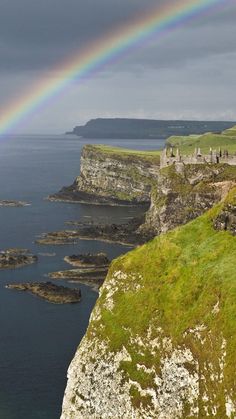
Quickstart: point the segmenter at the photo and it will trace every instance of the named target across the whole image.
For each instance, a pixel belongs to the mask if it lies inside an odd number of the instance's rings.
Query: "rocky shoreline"
[[[101,205],[106,206],[104,205],[115,206],[144,206],[148,204],[142,202],[138,202],[135,200],[131,200],[131,201],[123,199],[119,199],[115,197],[103,196],[85,192],[78,189],[77,183],[73,183],[73,185],[67,187],[63,187],[59,192],[48,196],[47,199],[52,202],[63,202],[84,204]]]
[[[9,250],[1,251],[0,254],[0,269],[13,269],[21,267],[35,263],[38,259],[36,255],[31,254],[28,249],[7,249]]]
[[[96,240],[124,245],[133,247],[134,246],[143,244],[154,237],[153,231],[147,230],[141,230],[139,229],[145,220],[145,215],[133,218],[128,223],[120,224],[97,224],[82,222],[69,222],[77,228],[73,230],[65,230],[54,232],[44,233],[40,238],[36,240],[36,243],[42,245],[56,245],[75,244],[79,240]]]
[[[81,293],[80,289],[73,289],[62,286],[56,285],[50,282],[46,282],[44,283],[30,283],[10,284],[6,285],[6,289],[28,292],[47,301],[51,303],[58,304],[69,304],[76,303],[80,302],[81,298]]]

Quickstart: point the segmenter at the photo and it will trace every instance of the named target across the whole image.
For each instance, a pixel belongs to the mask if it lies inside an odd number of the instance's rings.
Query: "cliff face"
[[[233,189],[225,201],[192,222],[160,236],[113,262],[106,280],[100,292],[100,297],[92,314],[88,330],[70,366],[61,419],[108,418],[124,419],[153,418],[165,419],[214,417],[223,419],[236,417],[236,378],[235,374],[236,352],[235,318],[236,306],[236,285],[235,274],[236,238],[228,231],[216,230],[216,224],[219,217],[231,208],[235,209],[236,189]]]
[[[158,174],[159,170],[159,156],[148,159],[145,155],[132,153],[123,153],[118,150],[114,149],[113,150],[108,147],[100,148],[93,146],[86,146],[83,150],[81,158],[81,173],[76,182],[77,186],[79,190],[97,195],[107,196],[114,199],[142,202],[149,202],[150,198],[151,186]]]
[[[148,230],[152,231],[157,235],[170,230],[180,225],[185,224],[199,216],[209,209],[223,198],[236,182],[236,167],[231,167],[227,165],[189,165],[177,164],[160,170],[157,182],[152,191],[151,205],[146,215],[146,219],[145,223],[141,228],[142,231]]]
[[[124,149],[101,146],[86,145],[82,150],[81,161],[81,173],[72,186],[63,189],[52,198],[66,200],[85,202],[117,204],[127,204],[150,203],[151,188],[158,176],[160,161],[160,157],[158,152],[137,152]]]

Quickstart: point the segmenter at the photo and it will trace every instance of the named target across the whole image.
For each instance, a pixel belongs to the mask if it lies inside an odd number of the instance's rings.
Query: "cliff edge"
[[[225,164],[183,164],[182,163],[166,167],[160,170],[157,182],[152,189],[151,200],[151,204],[146,214],[145,223],[139,228],[140,232],[144,232],[149,231],[156,235],[166,232],[178,226],[185,224],[201,215],[226,196],[229,191],[236,183],[236,166],[232,166]]]
[[[150,203],[151,188],[158,176],[160,165],[160,151],[145,152],[99,145],[87,145],[83,147],[81,158],[81,165],[80,174],[71,186],[62,188],[60,192],[54,195],[50,196],[50,200],[57,200],[75,202],[80,202],[98,204],[123,205],[133,205]]]
[[[221,419],[236,417],[236,378],[235,373],[236,349],[236,288],[235,269],[236,249],[235,226],[236,200],[236,188],[233,188],[224,201],[214,207],[196,220],[160,236],[113,262],[92,315],[87,333],[81,343],[68,371],[68,382],[64,398],[61,419],[98,418],[105,419],[156,418],[163,419],[216,417]],[[231,220],[231,224],[225,224],[225,219]]]

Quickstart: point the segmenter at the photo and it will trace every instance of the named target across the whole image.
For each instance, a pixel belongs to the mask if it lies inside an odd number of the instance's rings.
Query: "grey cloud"
[[[165,3],[164,0],[145,0],[128,1],[123,0],[6,0],[0,0],[0,71],[38,70],[50,68],[65,57],[79,51],[86,43],[89,48],[89,42],[107,33],[113,28],[128,20],[136,14],[150,9],[160,3]],[[132,64],[156,68],[160,66],[177,65],[187,59],[193,59],[214,53],[219,54],[223,52],[236,49],[234,40],[236,33],[235,23],[236,17],[235,7],[228,7],[217,13],[212,9],[213,14],[208,14],[200,19],[189,22],[184,29],[176,32],[168,43],[168,35],[166,40],[159,42],[158,37],[156,42],[151,41],[145,45],[145,49],[130,55],[130,59],[124,59],[120,67],[125,69]]]
[[[17,130],[31,132],[63,132],[93,117],[111,117],[116,116],[158,118],[223,119],[236,119],[235,80],[236,64],[236,7],[234,2],[230,0],[223,3],[228,7],[218,9],[213,7],[210,13],[187,22],[177,30],[168,32],[162,37],[155,37],[122,55],[118,61],[82,83],[75,80],[62,96],[56,98],[29,118],[23,126],[19,126]],[[113,28],[128,20],[133,16],[161,3],[167,3],[165,0],[0,0],[0,112],[4,110],[5,104],[22,96],[32,83],[43,78],[56,77],[50,71],[51,67],[69,55],[77,52],[91,41],[108,33]]]

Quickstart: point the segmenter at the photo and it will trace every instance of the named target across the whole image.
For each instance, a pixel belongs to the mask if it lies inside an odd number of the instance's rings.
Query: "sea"
[[[56,282],[70,287],[81,287],[82,299],[80,303],[72,305],[54,305],[29,294],[4,288],[8,283],[47,281],[47,273],[70,268],[63,259],[66,255],[104,252],[112,259],[130,250],[127,246],[96,241],[80,241],[74,245],[50,246],[41,246],[34,243],[39,235],[47,232],[65,229],[67,220],[90,220],[110,222],[125,222],[137,214],[137,208],[98,206],[46,201],[47,196],[56,192],[63,186],[71,184],[80,171],[80,156],[82,147],[87,143],[106,144],[141,150],[154,150],[163,149],[164,139],[123,140],[84,140],[75,136],[65,135],[20,135],[0,137],[0,199],[19,200],[29,202],[30,206],[19,208],[0,207],[0,250],[16,247],[27,249],[38,256],[38,263],[13,270],[0,270],[0,419],[59,419],[67,375],[67,370],[78,345],[85,334],[91,312],[99,295],[89,287],[82,284],[70,284],[62,280]]]

